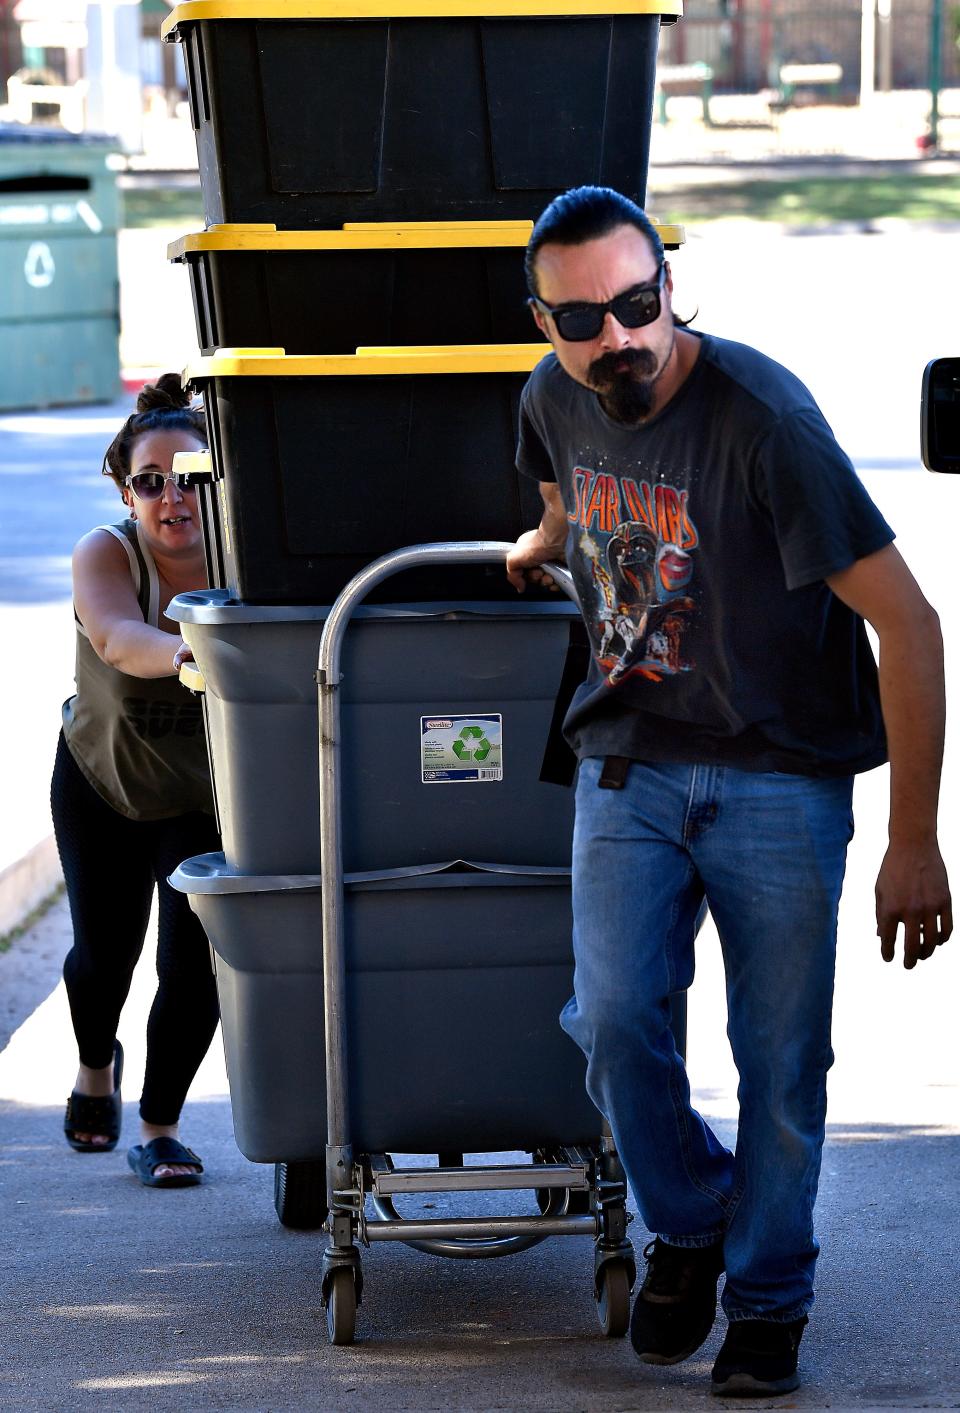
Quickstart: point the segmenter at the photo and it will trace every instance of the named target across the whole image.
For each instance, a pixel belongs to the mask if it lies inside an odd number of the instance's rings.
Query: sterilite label
[[[502,750],[502,714],[492,714],[421,717],[421,763],[423,783],[440,783],[498,781],[503,779]]]

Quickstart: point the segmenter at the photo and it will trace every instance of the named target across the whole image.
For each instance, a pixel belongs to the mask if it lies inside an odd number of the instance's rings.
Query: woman
[[[65,1117],[66,1140],[81,1153],[110,1152],[120,1137],[122,1050],[116,1036],[118,1021],[145,938],[154,886],[159,890],[158,988],[148,1021],[145,1080],[140,1106],[142,1142],[129,1150],[128,1162],[144,1185],[175,1186],[199,1183],[203,1168],[198,1156],[179,1142],[178,1124],[183,1101],[218,1024],[218,1006],[207,941],[185,898],[171,889],[165,879],[183,858],[219,848],[200,705],[177,680],[180,663],[191,655],[164,611],[174,595],[206,585],[195,487],[171,471],[174,454],[206,446],[203,410],[192,408],[176,374],[167,374],[146,388],[104,457],[104,474],[112,476],[129,511],[126,519],[91,530],[77,545],[73,557],[74,606],[77,630],[77,692],[65,705],[51,792],[54,824],[70,905],[75,939],[63,968],[81,1064]]]

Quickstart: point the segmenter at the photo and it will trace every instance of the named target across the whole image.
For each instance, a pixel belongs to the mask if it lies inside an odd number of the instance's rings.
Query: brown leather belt
[[[608,756],[604,758],[603,767],[598,783],[598,788],[613,789],[620,789],[624,787],[631,762],[631,758],[620,756]]]

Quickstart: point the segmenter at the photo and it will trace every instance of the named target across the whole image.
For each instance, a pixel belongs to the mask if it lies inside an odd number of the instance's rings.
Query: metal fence
[[[663,64],[680,64],[703,60],[713,68],[715,91],[750,92],[778,85],[781,65],[836,63],[842,67],[839,95],[851,102],[860,91],[861,39],[862,25],[861,0],[839,0],[827,7],[822,1],[805,6],[794,0],[685,0],[685,16],[677,25],[663,30],[660,55]],[[875,85],[881,89],[917,89],[930,87],[930,56],[933,7],[931,1],[877,0]],[[942,87],[960,86],[960,0],[944,0],[942,7],[940,79]]]

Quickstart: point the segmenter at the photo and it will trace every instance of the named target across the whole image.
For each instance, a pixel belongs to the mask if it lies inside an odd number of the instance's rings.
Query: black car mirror
[[[946,357],[931,360],[925,368],[922,381],[921,408],[921,457],[927,469],[935,472],[960,473],[960,357]]]

